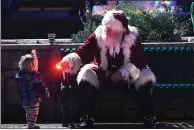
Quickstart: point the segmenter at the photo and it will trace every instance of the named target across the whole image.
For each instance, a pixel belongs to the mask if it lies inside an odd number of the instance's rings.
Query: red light
[[[59,70],[61,70],[61,67],[59,62],[57,65],[56,63],[56,68]]]
[[[60,62],[55,65],[56,69],[62,71],[68,68],[69,68],[69,63],[67,62]]]

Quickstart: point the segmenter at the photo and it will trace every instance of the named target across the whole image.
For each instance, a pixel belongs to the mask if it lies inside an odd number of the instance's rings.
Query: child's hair
[[[18,64],[18,65],[21,71],[22,70],[26,70],[35,71],[33,70],[37,71],[38,69],[38,59],[36,55],[36,51],[34,50],[33,49],[31,54],[27,54],[23,56],[21,56],[20,60]]]

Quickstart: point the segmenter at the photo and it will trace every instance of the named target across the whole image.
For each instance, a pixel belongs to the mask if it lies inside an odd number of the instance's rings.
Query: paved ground
[[[125,128],[132,129],[141,129],[143,124],[141,123],[95,123],[94,128],[97,129],[127,129]],[[159,123],[156,125],[156,129],[194,129],[194,121],[189,121],[185,122],[173,122],[163,123]],[[26,129],[27,127],[27,125],[25,124],[1,124],[1,129],[16,129],[14,128],[21,129]],[[51,124],[37,124],[43,129],[69,129],[66,127],[62,127],[62,125],[60,124],[55,124],[49,123]]]
[[[27,125],[25,124],[1,124],[1,129],[26,129],[27,127]],[[66,128],[61,126],[63,125],[59,124],[36,124],[39,125],[41,129],[61,129],[59,128],[63,129],[61,128],[65,129]]]

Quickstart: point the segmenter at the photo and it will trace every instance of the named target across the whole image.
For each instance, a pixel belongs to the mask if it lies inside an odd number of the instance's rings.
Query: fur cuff
[[[99,67],[93,64],[87,64],[82,68],[81,69],[79,73],[78,72],[77,80],[78,86],[80,82],[83,81],[87,81],[96,88],[98,89],[99,87],[99,83],[100,85],[99,80],[97,74],[91,69],[95,67],[96,68],[97,68]]]
[[[78,54],[74,53],[71,53],[69,54],[64,57],[63,56],[62,63],[64,61],[68,61],[70,68],[66,69],[67,70],[63,71],[71,74],[76,74],[78,70],[82,63],[81,59]]]
[[[142,70],[141,70],[139,78],[135,81],[135,86],[136,90],[142,85],[148,82],[149,81],[153,81],[151,82],[156,83],[156,78],[154,74],[150,68],[146,68]]]
[[[125,80],[129,80],[129,82],[133,83],[139,76],[140,75],[140,71],[135,65],[131,63],[126,63],[128,64],[123,65],[119,70],[122,74],[123,79]]]

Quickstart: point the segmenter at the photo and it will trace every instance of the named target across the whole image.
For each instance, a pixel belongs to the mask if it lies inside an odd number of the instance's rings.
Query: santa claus
[[[139,95],[139,101],[142,114],[144,118],[144,123],[146,127],[154,127],[153,108],[152,98],[153,90],[153,84],[156,83],[156,78],[153,72],[148,66],[147,59],[144,53],[144,49],[141,43],[140,37],[137,28],[128,25],[128,20],[122,11],[112,10],[107,12],[102,20],[102,24],[97,27],[97,28],[76,51],[65,56],[57,65],[63,68],[63,77],[66,81],[73,78],[66,77],[68,73],[70,77],[74,77],[79,88],[80,97],[79,98],[79,108],[81,115],[81,127],[88,128],[93,126],[94,111],[94,107],[96,96],[96,94],[101,87],[107,87],[107,82],[109,87],[114,86],[119,87],[119,83],[126,83],[130,87],[137,91],[137,95]],[[92,62],[90,59],[93,58]]]

